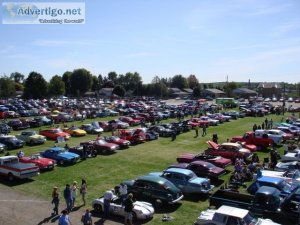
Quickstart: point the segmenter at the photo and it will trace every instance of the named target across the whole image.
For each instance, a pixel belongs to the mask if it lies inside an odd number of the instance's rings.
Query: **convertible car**
[[[154,213],[154,209],[151,203],[141,201],[137,201],[132,204],[134,205],[133,212],[133,219],[137,219],[142,220],[152,218]],[[124,208],[126,207],[120,203],[122,203],[120,198],[114,195],[112,200],[110,204],[110,210],[109,208],[110,213],[116,215],[125,217],[125,213]],[[104,208],[104,197],[101,197],[96,199],[92,202],[92,206],[96,212],[102,212]]]
[[[77,137],[81,136],[85,136],[87,133],[86,131],[77,127],[73,126],[72,126],[68,128],[65,128],[63,131],[71,135],[72,136]]]
[[[50,170],[54,169],[55,164],[56,166],[56,161],[51,159],[42,157],[40,154],[34,154],[32,155],[27,157],[27,156],[20,157],[19,160],[20,162],[25,163],[32,163],[39,167],[40,171],[45,170]]]

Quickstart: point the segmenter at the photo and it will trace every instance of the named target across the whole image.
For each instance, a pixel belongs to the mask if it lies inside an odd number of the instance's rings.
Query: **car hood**
[[[151,172],[147,175],[156,176],[160,176],[164,173],[162,172]]]
[[[44,164],[42,165],[49,164],[53,164],[53,161],[45,158],[39,158],[41,159],[36,159],[32,160],[33,163]]]
[[[195,154],[190,153],[192,154],[185,154],[178,157],[179,158],[188,159],[192,159],[197,155]]]
[[[189,183],[198,184],[200,185],[207,182],[208,182],[209,184],[208,179],[199,177],[194,177],[196,178],[193,178],[189,180]]]
[[[64,158],[71,159],[79,157],[79,155],[74,153],[68,152],[64,153],[57,154],[59,155],[57,156]]]
[[[36,139],[45,139],[45,136],[36,134],[37,135],[33,135],[29,137],[31,138]]]
[[[221,168],[217,167],[215,167],[209,170],[209,172],[213,174],[221,174],[225,173],[225,170]]]
[[[134,209],[136,210],[143,211],[143,212],[148,211],[150,213],[154,213],[154,209],[151,203],[146,202],[142,201],[136,201],[132,204],[134,205]]]
[[[207,141],[207,143],[210,147],[214,149],[218,149],[219,147],[220,146],[216,143],[212,141]]]

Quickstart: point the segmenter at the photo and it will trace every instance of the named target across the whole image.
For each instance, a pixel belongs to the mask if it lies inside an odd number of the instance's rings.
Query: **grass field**
[[[168,166],[176,161],[176,156],[185,153],[199,153],[205,150],[207,147],[206,141],[211,139],[213,133],[217,133],[219,138],[219,143],[225,142],[229,138],[235,135],[242,135],[245,131],[252,130],[253,123],[260,124],[266,119],[262,117],[249,117],[241,119],[235,120],[214,127],[209,127],[207,130],[208,135],[205,137],[194,138],[194,130],[187,133],[180,134],[173,143],[170,138],[159,138],[159,140],[149,142],[136,146],[132,146],[128,149],[120,150],[115,154],[106,156],[99,155],[98,157],[83,161],[71,166],[61,167],[57,167],[52,171],[43,173],[39,176],[30,181],[9,183],[3,179],[0,180],[4,184],[9,185],[14,189],[32,193],[33,194],[50,199],[51,192],[53,186],[58,186],[62,192],[66,183],[71,183],[75,180],[80,183],[82,178],[86,178],[88,185],[88,202],[90,205],[93,199],[100,196],[108,189],[110,189],[124,180],[133,179],[140,175],[155,171],[162,171]],[[164,224],[161,220],[162,214],[167,213],[176,218],[168,224],[193,224],[201,210],[207,209],[208,204],[207,199],[203,196],[190,196],[179,204],[168,206],[163,208],[156,213],[153,220],[146,222],[148,224]],[[55,145],[54,141],[47,141],[44,145],[34,146],[30,147],[26,145],[23,149],[26,155],[42,151],[48,147]],[[68,142],[69,146],[73,146],[84,140],[96,139],[96,135],[86,135],[88,136],[78,138],[72,137]],[[282,116],[269,115],[268,119],[272,118],[274,122],[279,122]],[[258,154],[260,159],[269,156],[269,152],[259,152]],[[228,179],[229,174],[221,178],[224,180]],[[12,150],[10,154],[14,154],[19,150]],[[103,136],[111,134],[109,133],[104,133]],[[59,146],[64,146],[64,143],[60,143]],[[87,119],[84,123],[89,123]],[[200,135],[202,130],[199,130]],[[19,132],[12,132],[14,134]],[[282,153],[282,146],[280,150]]]

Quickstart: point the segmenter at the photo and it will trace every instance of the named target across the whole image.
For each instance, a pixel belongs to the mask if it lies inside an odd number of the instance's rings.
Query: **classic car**
[[[43,124],[44,125],[52,125],[53,123],[53,121],[49,118],[45,116],[42,116],[38,117],[33,118],[37,121],[41,121]]]
[[[7,134],[11,132],[11,127],[8,125],[4,123],[0,123],[0,134]]]
[[[136,130],[141,130],[145,133],[145,137],[147,141],[155,140],[158,139],[159,135],[158,133],[152,130],[148,130],[150,129],[144,127],[140,128],[136,128]]]
[[[68,151],[79,155],[81,159],[91,158],[93,157],[97,157],[97,150],[94,149],[94,147],[87,145],[84,146],[80,145],[82,146],[77,146],[71,147],[65,146],[65,147]]]
[[[199,161],[197,160],[205,161],[209,162],[219,167],[224,168],[231,165],[232,163],[233,162],[229,159],[219,156],[205,155],[207,154],[201,153],[199,154],[185,154],[178,157],[177,158],[177,162],[182,163],[189,163],[193,161]]]
[[[58,114],[57,115],[53,115],[52,117],[54,122],[56,123],[65,122],[70,122],[74,121],[74,120],[73,116],[69,115],[68,113],[62,112],[58,112]]]
[[[87,132],[84,130],[77,128],[79,127],[73,126],[68,127],[70,128],[64,128],[63,131],[71,135],[72,136],[76,137],[85,136]]]
[[[112,129],[112,128],[108,122],[106,121],[99,121],[98,123],[100,127],[105,131],[103,132],[111,131]]]
[[[290,127],[280,126],[282,127],[277,127],[277,129],[282,131],[287,134],[291,134],[292,136],[296,136],[300,135],[300,129],[294,129]]]
[[[53,148],[49,148],[42,152],[40,152],[40,154],[42,157],[49,158],[55,160],[56,160],[57,164],[60,165],[73,164],[77,162],[80,157],[79,155],[74,153],[68,152],[65,148],[57,147],[51,147]]]
[[[120,148],[128,148],[130,145],[131,144],[130,141],[129,141],[125,139],[121,139],[120,137],[116,136],[109,136],[111,137],[106,137],[104,138],[106,142],[111,143],[112,143],[116,144],[120,146]]]
[[[97,151],[98,154],[109,154],[116,153],[114,152],[120,148],[119,145],[113,143],[109,143],[103,139],[97,139],[99,140],[94,140],[85,142],[81,142],[80,145],[84,147],[89,146]]]
[[[197,176],[202,177],[218,178],[226,173],[225,169],[218,167],[211,163],[204,161],[194,161],[190,163],[181,163],[173,164],[168,168],[181,168],[188,169],[194,172]]]
[[[284,178],[263,176],[258,178],[253,182],[253,183],[248,186],[247,191],[249,193],[253,195],[255,194],[258,189],[262,186],[269,186],[277,188],[281,193],[281,196],[285,197],[286,196],[292,192],[298,186],[289,184]]]
[[[201,115],[200,120],[204,121],[208,121],[210,126],[216,126],[221,122],[219,120],[213,119],[207,116],[202,116]]]
[[[113,119],[115,120],[108,121],[109,124],[112,128],[117,129],[127,129],[129,126],[129,124],[121,121],[117,119]]]
[[[209,121],[205,120],[201,120],[200,118],[191,118],[193,119],[189,120],[188,124],[192,126],[193,127],[197,126],[199,127],[203,127],[205,124],[205,126],[209,126]]]
[[[55,164],[56,166],[56,161],[52,159],[42,157],[40,154],[34,154],[30,156],[27,156],[19,157],[19,161],[23,163],[32,163],[39,167],[40,171],[45,170],[50,170],[54,169]]]
[[[7,124],[14,130],[19,130],[26,129],[30,127],[28,123],[24,123],[20,120],[9,120]]]
[[[300,162],[300,153],[298,152],[293,153],[295,152],[288,152],[288,153],[282,156],[281,159],[282,162],[296,161]]]
[[[172,204],[176,203],[182,199],[183,195],[181,191],[172,183],[163,177],[147,175],[145,176],[141,176],[134,180],[130,180],[122,182],[122,183],[127,185],[128,191],[129,193],[133,193],[133,195],[136,199],[149,201],[154,203],[154,206],[158,207],[164,204]]]
[[[60,128],[50,128],[52,129],[41,130],[39,133],[39,134],[44,136],[49,139],[56,140],[58,139],[56,138],[61,138],[68,139],[70,138],[70,134],[67,133],[62,131]]]
[[[11,149],[22,148],[24,146],[25,142],[19,139],[12,135],[0,135],[0,143],[4,144],[6,147],[6,148],[10,150]]]
[[[160,137],[168,137],[172,136],[175,131],[171,129],[169,129],[159,125],[155,126],[153,126],[148,129],[151,131],[153,131],[158,133]]]
[[[176,168],[168,168],[168,169],[162,172],[153,172],[149,173],[149,175],[162,177],[170,181],[184,193],[193,194],[206,194],[213,190],[215,185],[211,185],[209,180],[205,178],[197,177],[197,175],[192,171],[188,169]]]
[[[135,126],[140,124],[140,120],[136,119],[126,116],[122,116],[118,118],[120,119],[119,120],[123,122],[127,123],[131,126]]]
[[[140,201],[135,201],[133,204],[133,210],[132,208],[133,214],[133,220],[143,220],[152,218],[154,213],[154,209],[151,203]],[[125,211],[125,207],[123,203],[122,205],[122,200],[119,196],[113,195],[113,197],[110,203],[110,207],[109,210],[110,214],[125,217],[126,212]],[[103,212],[104,208],[104,197],[101,197],[96,199],[92,202],[92,206],[96,212]]]
[[[289,162],[279,162],[276,164],[275,171],[281,171],[285,172],[283,171],[296,170],[300,170],[300,163],[297,161],[291,161]]]
[[[21,134],[15,136],[19,139],[22,140],[27,144],[32,145],[37,144],[41,144],[45,143],[46,139],[46,137],[42,135],[37,134],[37,132],[35,131],[25,131],[21,132]]]
[[[103,132],[104,131],[103,128],[101,128],[98,124],[98,127],[96,127],[92,124],[84,124],[80,126],[80,130],[81,129],[85,131],[89,134],[99,134]]]
[[[118,132],[118,136],[123,139],[130,141],[131,144],[138,144],[143,143],[146,139],[145,132],[144,134],[143,130],[137,129],[119,129]]]
[[[250,150],[243,148],[240,144],[236,143],[224,143],[220,145],[217,144],[211,141],[206,142],[209,144],[211,148],[207,148],[209,149],[205,150],[205,154],[209,155],[220,156],[230,159],[243,158],[246,160],[250,160],[252,156],[252,154]]]

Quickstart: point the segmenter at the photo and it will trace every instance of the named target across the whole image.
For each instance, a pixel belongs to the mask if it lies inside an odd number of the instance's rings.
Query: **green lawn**
[[[170,138],[159,138],[159,140],[145,143],[137,146],[132,146],[128,149],[120,150],[115,154],[107,156],[101,156],[78,163],[72,166],[62,167],[56,167],[54,171],[43,173],[30,182],[20,182],[12,184],[12,188],[40,196],[45,197],[50,199],[51,192],[53,186],[58,186],[62,192],[66,183],[70,184],[75,180],[80,183],[81,178],[86,178],[88,185],[88,202],[101,195],[108,189],[112,188],[124,180],[129,179],[133,179],[138,176],[154,171],[160,171],[176,161],[176,156],[185,153],[198,153],[204,151],[207,147],[206,141],[211,139],[213,133],[217,133],[219,137],[219,143],[225,142],[229,138],[235,135],[241,135],[246,131],[251,130],[254,123],[261,124],[265,118],[261,117],[254,118],[249,117],[225,123],[215,127],[209,127],[207,130],[208,135],[205,137],[194,138],[194,130],[187,133],[180,134],[173,143]],[[146,224],[163,224],[161,218],[163,213],[170,213],[175,219],[168,224],[192,224],[199,214],[201,210],[205,209],[208,205],[205,197],[201,196],[192,196],[178,204],[170,207],[166,207],[155,214],[154,219]],[[54,141],[48,141],[43,145],[30,147],[26,145],[23,149],[26,155],[44,150],[46,148],[54,145]],[[78,138],[72,137],[68,142],[69,146],[73,146],[84,140],[95,139],[97,135],[86,135],[88,136]],[[279,122],[282,117],[273,115],[267,117],[275,122]],[[259,152],[260,159],[270,155],[266,152]],[[4,179],[1,179],[2,183],[9,185]],[[15,150],[10,152],[14,154],[19,150]],[[228,179],[229,173],[223,179]],[[60,143],[59,146],[64,146],[64,143]],[[109,133],[102,135],[111,135]],[[80,121],[75,123],[81,124]],[[83,122],[88,124],[88,121]],[[201,134],[201,129],[198,133]],[[281,146],[280,151],[283,151]]]

